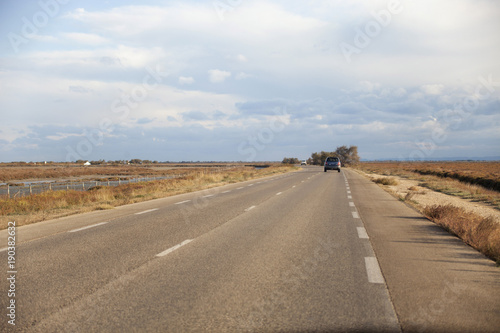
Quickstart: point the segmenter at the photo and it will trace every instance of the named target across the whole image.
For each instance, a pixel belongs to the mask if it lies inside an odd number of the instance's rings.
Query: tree
[[[346,166],[358,164],[360,160],[358,153],[358,146],[350,146],[348,147],[344,145],[339,147],[333,152],[324,152],[326,151],[316,152],[311,154],[311,158],[308,159],[308,164],[317,165],[323,165],[327,157],[331,156],[340,158],[342,164]]]
[[[348,147],[344,145],[345,146],[337,147],[335,154],[340,158],[342,163],[345,165],[349,166],[350,165],[354,165],[360,162],[360,158],[358,154],[358,147],[356,146],[350,146]]]
[[[282,162],[284,164],[299,164],[300,162],[301,161],[297,158],[289,158],[285,157]]]

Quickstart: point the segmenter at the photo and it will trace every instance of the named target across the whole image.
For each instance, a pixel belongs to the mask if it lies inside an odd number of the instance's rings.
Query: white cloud
[[[187,85],[192,84],[196,81],[195,80],[193,77],[188,77],[180,76],[178,80],[179,84],[183,85]]]
[[[430,85],[424,85],[419,88],[425,93],[431,95],[440,95],[442,92],[444,88],[445,87],[441,84],[434,84]]]
[[[234,77],[238,80],[242,80],[244,79],[253,77],[253,75],[242,72],[240,72]]]
[[[208,71],[209,77],[210,82],[215,83],[219,83],[223,82],[228,78],[231,76],[231,72],[221,70],[213,69],[215,70],[210,70]]]
[[[94,34],[84,33],[79,33],[74,32],[70,33],[64,33],[61,35],[67,39],[80,44],[95,45],[101,45],[107,43],[109,43],[109,40],[98,35]]]

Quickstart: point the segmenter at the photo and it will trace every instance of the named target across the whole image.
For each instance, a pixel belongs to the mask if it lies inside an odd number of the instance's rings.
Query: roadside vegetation
[[[51,191],[29,196],[9,199],[5,196],[0,197],[0,229],[5,229],[9,221],[16,221],[16,225],[23,225],[69,215],[97,210],[111,209],[118,206],[195,191],[267,176],[296,170],[299,168],[277,164],[263,169],[256,169],[252,167],[238,167],[218,172],[211,172],[207,169],[186,171],[184,175],[179,178],[129,184],[113,187],[95,187],[85,191]]]
[[[458,207],[450,205],[435,205],[430,207],[426,207],[423,211],[425,216],[451,233],[457,236],[465,242],[487,256],[496,261],[497,265],[500,265],[500,224],[491,218],[484,218]]]

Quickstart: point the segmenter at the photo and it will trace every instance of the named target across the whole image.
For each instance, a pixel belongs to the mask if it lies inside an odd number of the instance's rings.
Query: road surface
[[[322,168],[308,166],[301,171],[122,207],[45,222],[16,229],[15,298],[8,297],[9,281],[2,278],[1,306],[3,313],[0,331],[55,332],[159,332],[241,332],[366,331],[383,332],[449,330],[455,329],[493,331],[499,327],[499,272],[493,263],[445,233],[353,171],[323,173]],[[15,327],[8,323],[8,306],[11,299],[15,299]],[[1,231],[0,247],[6,247],[7,231]],[[7,268],[7,250],[0,250],[0,258]],[[466,260],[451,256],[455,250],[465,254]]]

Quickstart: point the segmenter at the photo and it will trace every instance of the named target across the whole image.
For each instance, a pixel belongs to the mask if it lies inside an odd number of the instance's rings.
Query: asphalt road
[[[1,331],[66,332],[250,332],[357,331],[361,332],[416,331],[452,327],[443,317],[444,309],[424,326],[411,319],[411,308],[429,304],[424,284],[419,292],[405,292],[405,278],[429,282],[428,271],[412,272],[415,276],[402,276],[390,266],[397,262],[400,269],[414,262],[397,258],[398,248],[386,233],[381,219],[388,211],[372,213],[363,196],[364,190],[386,193],[350,171],[324,173],[320,167],[306,167],[301,171],[138,204],[21,227],[16,229],[16,327],[7,323],[9,282],[3,277],[0,299]],[[489,291],[498,292],[498,271],[483,258],[475,258],[480,262],[486,262]],[[490,324],[464,324],[469,328],[495,328],[498,307],[485,316]],[[450,280],[463,296],[468,291],[478,291],[477,287],[465,289],[463,281]],[[500,304],[491,295],[481,294],[489,307]],[[446,307],[461,308],[456,296]],[[7,232],[2,230],[0,247],[6,246]],[[0,261],[7,263],[7,251],[0,249]],[[412,242],[397,244],[406,251]],[[402,203],[385,198],[400,209]],[[390,237],[405,237],[401,230]],[[452,268],[459,271],[460,265],[455,263]]]

